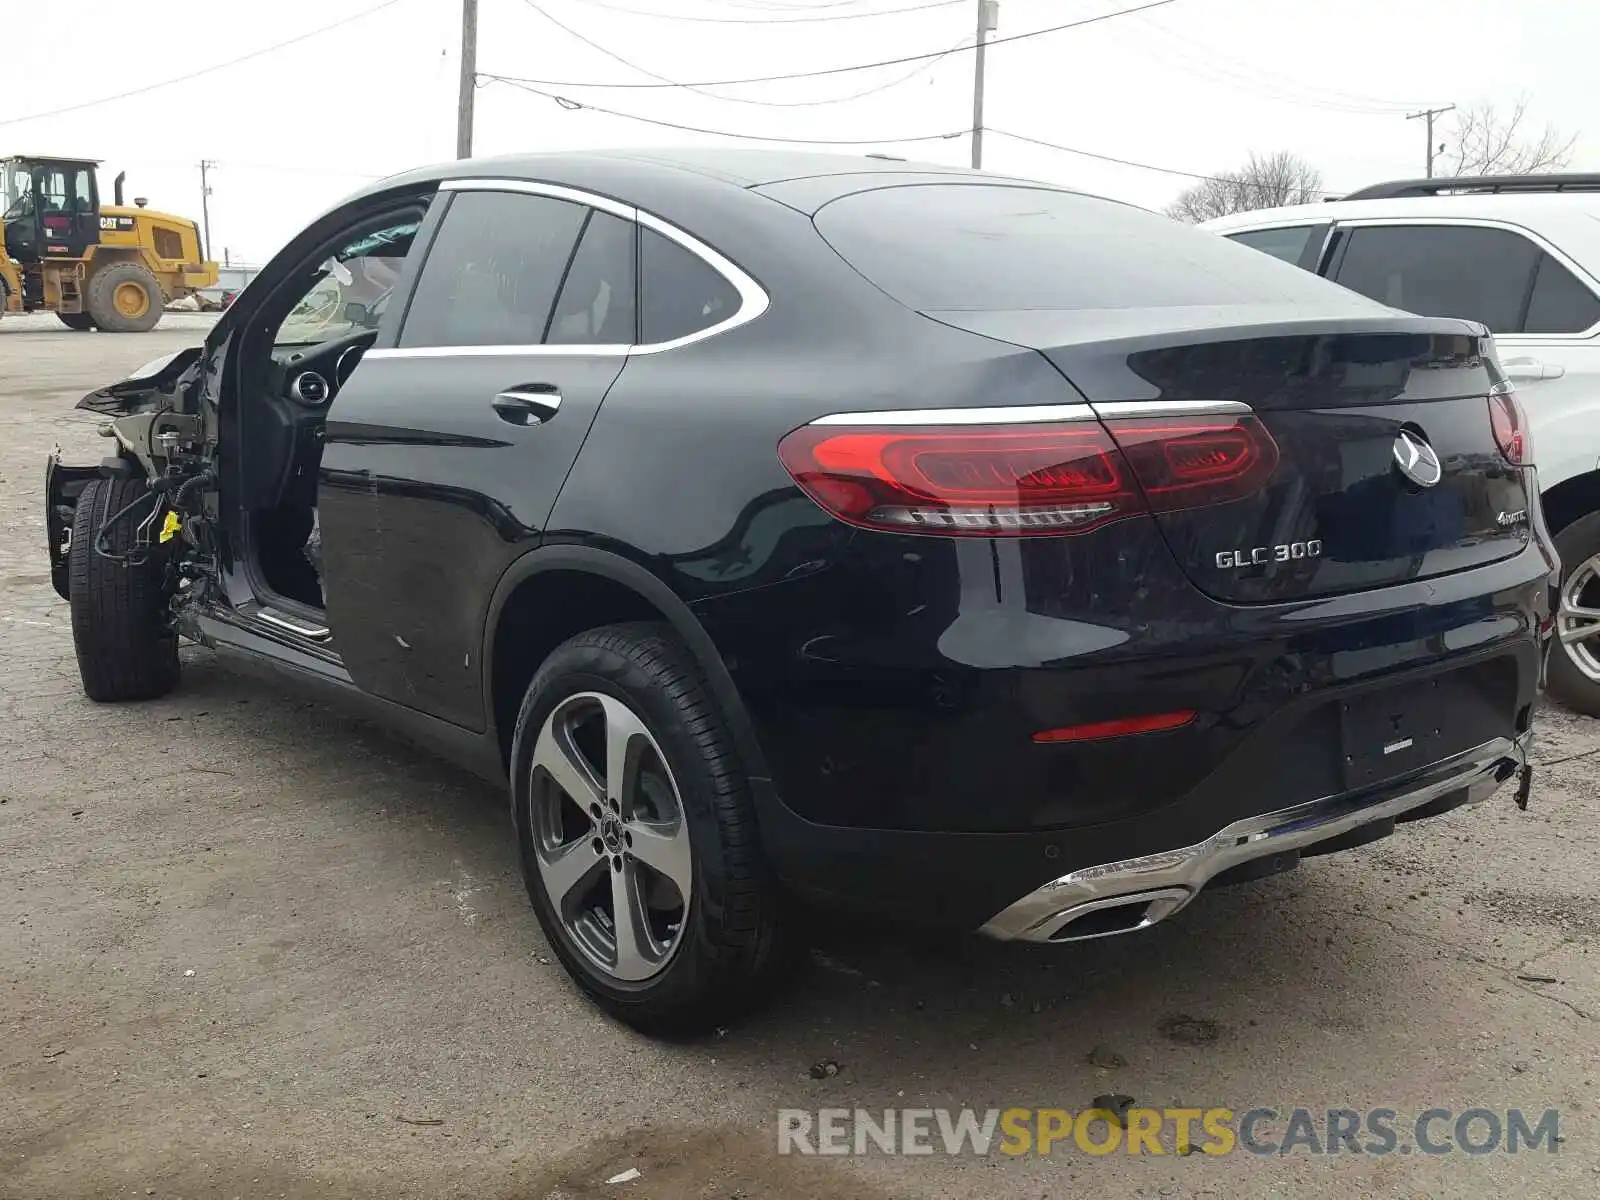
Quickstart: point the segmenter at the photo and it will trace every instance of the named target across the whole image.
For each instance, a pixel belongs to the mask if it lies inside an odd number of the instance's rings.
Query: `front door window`
[[[353,239],[323,262],[280,327],[273,341],[276,347],[313,345],[377,326],[399,277],[419,224],[415,219],[393,224]]]
[[[33,215],[33,193],[32,176],[26,168],[15,164],[6,166],[0,174],[0,215],[6,220],[18,220]]]

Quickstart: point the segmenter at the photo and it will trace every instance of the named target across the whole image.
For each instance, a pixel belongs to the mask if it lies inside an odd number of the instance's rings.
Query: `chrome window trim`
[[[833,413],[815,419],[810,424],[816,426],[955,426],[986,424],[1011,424],[1093,420],[1096,414],[1088,404],[1063,404],[1003,407],[899,410],[871,412]]]
[[[635,210],[637,223],[666,237],[701,259],[735,288],[740,297],[740,307],[727,318],[715,325],[667,342],[647,343],[634,347],[634,353],[657,353],[695,343],[755,320],[765,313],[770,305],[768,294],[753,278],[719,252],[680,228],[644,210]]]
[[[547,344],[540,343],[454,346],[409,346],[370,349],[364,358],[420,358],[530,356],[571,357],[620,357],[658,353],[697,343],[758,319],[770,306],[770,297],[756,280],[721,253],[680,228],[651,213],[609,197],[568,186],[525,180],[494,178],[448,179],[439,185],[440,191],[505,191],[547,197],[582,204],[620,217],[664,236],[702,260],[735,289],[740,298],[739,308],[721,322],[687,335],[664,342],[625,345]]]
[[[589,345],[495,344],[490,345],[442,346],[423,346],[375,348],[367,352],[363,359],[382,358],[500,357],[507,356],[561,356],[624,357],[635,351],[635,347],[627,345]]]

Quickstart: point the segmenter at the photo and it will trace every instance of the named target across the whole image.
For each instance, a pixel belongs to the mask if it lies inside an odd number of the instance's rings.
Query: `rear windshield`
[[[1277,259],[1135,207],[1094,197],[1047,189],[983,184],[929,184],[887,188],[847,195],[824,206],[814,218],[821,234],[846,261],[894,298],[917,310],[1106,309],[1314,301],[1326,304],[1339,289]]]

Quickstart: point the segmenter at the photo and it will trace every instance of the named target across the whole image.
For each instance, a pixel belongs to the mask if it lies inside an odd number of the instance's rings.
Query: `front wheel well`
[[[1600,469],[1571,477],[1544,491],[1541,500],[1547,526],[1552,534],[1556,534],[1587,514],[1600,511]]]
[[[669,621],[663,612],[633,589],[610,578],[580,570],[557,569],[540,572],[522,580],[505,600],[495,627],[490,662],[493,719],[503,761],[509,763],[512,737],[524,694],[538,668],[561,643],[582,632],[610,624],[633,621]]]

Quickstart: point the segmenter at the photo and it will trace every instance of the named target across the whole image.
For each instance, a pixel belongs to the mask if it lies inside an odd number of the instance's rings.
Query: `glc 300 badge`
[[[1322,539],[1312,539],[1305,541],[1218,552],[1215,557],[1216,566],[1220,569],[1237,569],[1320,557],[1322,550]]]

